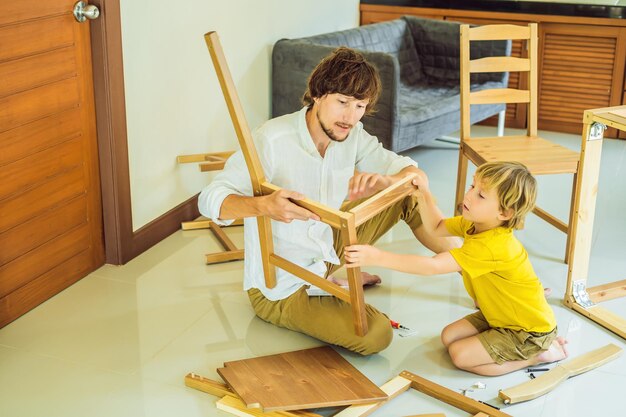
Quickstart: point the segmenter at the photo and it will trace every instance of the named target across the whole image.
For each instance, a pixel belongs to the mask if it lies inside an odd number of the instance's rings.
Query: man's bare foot
[[[539,354],[536,358],[537,362],[536,364],[545,363],[550,363],[564,359],[568,357],[568,353],[565,345],[569,342],[562,337],[557,337],[553,342],[549,349]]]
[[[376,285],[382,282],[381,278],[377,275],[373,275],[362,271],[361,276],[363,283],[363,287]],[[343,286],[348,286],[348,279],[340,279],[335,277],[331,275],[327,279],[332,282],[338,285]]]

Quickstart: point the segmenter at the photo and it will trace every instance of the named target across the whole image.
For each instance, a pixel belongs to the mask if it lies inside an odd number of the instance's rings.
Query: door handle
[[[75,19],[79,22],[83,22],[88,19],[93,20],[99,17],[100,12],[97,6],[91,5],[84,1],[78,1],[74,7],[73,12]]]

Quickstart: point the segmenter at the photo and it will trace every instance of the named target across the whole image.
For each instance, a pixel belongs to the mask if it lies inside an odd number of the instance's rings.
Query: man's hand
[[[368,197],[386,188],[391,185],[393,181],[392,177],[373,173],[366,173],[356,172],[354,176],[350,179],[348,187],[348,200],[353,201],[359,199]]]
[[[310,219],[319,221],[321,219],[317,215],[306,209],[295,204],[290,200],[302,200],[306,197],[298,192],[281,189],[267,196],[261,197],[264,199],[263,204],[263,212],[271,218],[271,219],[287,223],[290,223],[294,220],[301,220],[305,221]]]
[[[368,266],[373,265],[377,265],[376,261],[380,258],[381,254],[380,250],[370,245],[353,245],[345,247],[345,253],[346,267],[350,268]]]

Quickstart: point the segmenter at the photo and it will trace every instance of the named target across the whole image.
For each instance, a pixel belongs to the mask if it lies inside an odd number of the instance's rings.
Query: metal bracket
[[[594,122],[590,127],[589,135],[589,139],[587,140],[599,140],[603,138],[604,131],[607,129],[607,126],[603,124],[598,122]]]
[[[586,309],[591,307],[595,305],[591,300],[586,290],[586,280],[580,280],[578,281],[574,281],[573,286],[573,296],[577,304]]]

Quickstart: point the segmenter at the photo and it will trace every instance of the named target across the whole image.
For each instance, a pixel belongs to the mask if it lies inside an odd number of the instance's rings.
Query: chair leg
[[[498,115],[497,136],[500,137],[504,136],[505,120],[506,110],[501,110]]]
[[[569,264],[569,259],[572,247],[575,240],[575,236],[576,232],[574,225],[574,216],[576,215],[577,187],[577,181],[578,173],[574,173],[573,178],[573,182],[571,200],[569,217],[568,224],[567,234],[564,260],[565,264]]]
[[[464,197],[466,185],[466,181],[468,165],[468,160],[465,156],[463,152],[463,145],[460,146],[459,153],[459,157],[457,175],[456,193],[455,202],[453,213],[457,215],[461,214],[460,206],[462,203]]]
[[[365,336],[368,332],[368,325],[365,310],[365,305],[361,272],[361,268],[346,268],[348,277],[350,301],[355,329],[355,334],[359,336]],[[350,219],[342,221],[341,228],[342,239],[345,245],[352,245],[358,243],[356,228],[354,220],[354,215]]]
[[[270,261],[270,257],[274,252],[271,224],[270,218],[266,216],[257,217],[257,221],[261,253],[265,282],[267,288],[274,288],[276,285],[276,281],[275,266]]]

